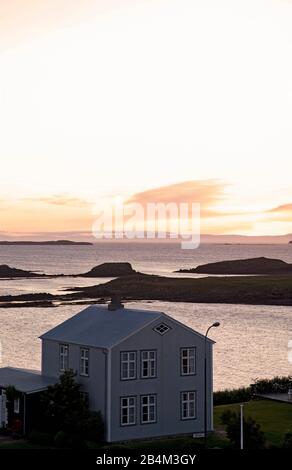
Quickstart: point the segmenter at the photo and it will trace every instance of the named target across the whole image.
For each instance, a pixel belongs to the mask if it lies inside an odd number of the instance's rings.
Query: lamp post
[[[207,447],[207,340],[209,331],[214,327],[219,327],[221,323],[217,322],[214,322],[207,330],[205,335],[204,354],[204,442],[205,450]]]
[[[244,404],[240,404],[240,449],[243,450],[244,448]]]

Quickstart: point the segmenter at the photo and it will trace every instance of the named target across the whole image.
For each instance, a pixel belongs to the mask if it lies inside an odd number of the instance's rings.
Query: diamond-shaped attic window
[[[162,323],[161,324],[155,327],[154,330],[155,331],[158,333],[162,335],[166,333],[166,332],[170,330],[170,326],[169,328],[166,324]]]

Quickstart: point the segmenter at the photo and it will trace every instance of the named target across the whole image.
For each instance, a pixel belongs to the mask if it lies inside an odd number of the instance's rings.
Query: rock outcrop
[[[211,263],[199,266],[195,268],[187,269],[181,269],[175,272],[186,273],[216,274],[220,275],[224,274],[229,275],[259,275],[292,274],[292,264],[289,264],[281,260],[275,259],[271,259],[263,257],[256,258],[233,260]]]
[[[132,267],[130,263],[126,262],[108,262],[99,265],[93,268],[88,272],[77,275],[79,277],[97,278],[100,277],[118,277],[130,275],[137,273]]]
[[[43,277],[44,275],[33,272],[15,268],[9,266],[4,264],[5,265],[0,265],[0,278],[22,278]]]

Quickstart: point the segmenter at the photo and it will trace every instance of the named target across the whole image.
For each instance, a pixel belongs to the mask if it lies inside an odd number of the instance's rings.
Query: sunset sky
[[[118,196],[129,202],[171,202],[190,201],[202,203],[202,232],[221,234],[274,235],[292,232],[292,0],[1,0],[0,5],[0,233],[1,237],[41,232],[91,231],[95,204]]]

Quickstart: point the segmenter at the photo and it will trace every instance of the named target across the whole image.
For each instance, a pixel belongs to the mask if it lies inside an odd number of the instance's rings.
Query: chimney
[[[125,308],[124,307],[124,306],[121,302],[121,298],[120,296],[115,294],[111,297],[111,301],[108,305],[108,310],[110,311],[114,311]]]

